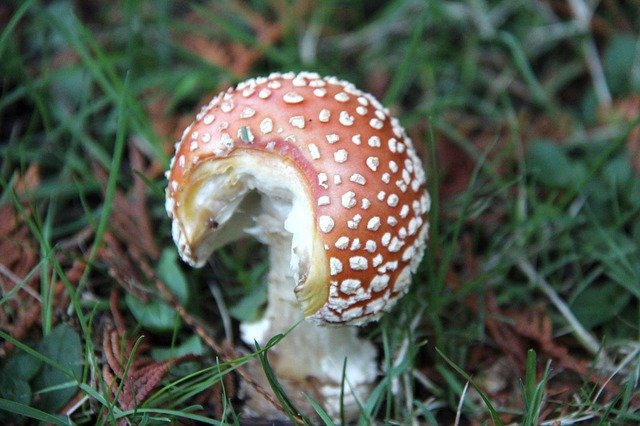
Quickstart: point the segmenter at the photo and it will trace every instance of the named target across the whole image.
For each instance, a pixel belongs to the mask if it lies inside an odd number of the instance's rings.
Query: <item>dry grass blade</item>
[[[37,272],[39,261],[39,247],[27,224],[28,217],[33,212],[26,202],[22,207],[22,216],[12,204],[0,205],[0,288],[4,302],[0,309],[0,328],[7,331],[17,340],[24,340],[35,326],[41,324],[42,302],[40,294],[40,276]],[[17,177],[14,188],[19,198],[40,185],[39,169],[35,164],[27,169],[24,175]],[[68,296],[61,282],[55,282],[53,291],[54,305],[57,309],[64,310],[68,304]],[[66,272],[69,282],[77,282],[84,267],[82,262],[75,260]],[[7,341],[0,343],[0,355],[7,356],[13,349],[13,345]]]

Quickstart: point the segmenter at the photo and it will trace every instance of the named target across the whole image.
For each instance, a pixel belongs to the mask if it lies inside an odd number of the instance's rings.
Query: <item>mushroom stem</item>
[[[257,342],[263,347],[275,334],[287,332],[293,325],[297,325],[287,336],[269,351],[269,361],[288,396],[306,415],[312,414],[313,410],[305,396],[307,394],[322,404],[332,417],[340,418],[340,394],[344,392],[343,403],[346,418],[352,418],[358,414],[358,402],[364,402],[376,377],[376,350],[373,345],[357,336],[357,328],[353,326],[339,327],[319,326],[304,319],[293,289],[295,279],[287,256],[281,255],[292,249],[292,234],[284,229],[284,218],[278,217],[279,210],[265,207],[256,222],[269,225],[265,227],[253,228],[251,232],[258,240],[269,246],[270,270],[268,276],[268,305],[262,318],[255,322],[241,324],[242,339],[250,346]],[[247,409],[249,414],[264,417],[275,418],[282,415],[259,394],[251,389],[247,389]],[[268,388],[266,378],[260,370],[260,365],[256,363],[249,368],[255,371],[260,383]],[[346,360],[344,391],[342,389],[343,367]],[[279,232],[275,226],[281,224]]]

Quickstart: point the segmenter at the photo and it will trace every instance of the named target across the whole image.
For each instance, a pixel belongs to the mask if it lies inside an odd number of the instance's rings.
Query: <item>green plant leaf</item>
[[[27,405],[31,402],[31,389],[27,381],[11,375],[10,370],[3,369],[0,373],[0,398],[2,398]]]
[[[158,299],[154,299],[147,303],[143,303],[131,295],[126,294],[125,301],[129,309],[139,323],[144,327],[151,330],[162,332],[170,331],[174,329],[178,320],[178,316],[174,309],[163,301]],[[177,253],[174,248],[167,248],[162,253],[157,268],[157,272],[159,276],[166,284],[174,296],[183,304],[187,304],[189,297],[189,289],[187,281],[180,268]]]
[[[549,141],[544,140],[540,140],[533,143],[529,148],[526,159],[528,167],[533,178],[539,183],[549,188],[567,188],[577,181],[575,174],[576,171],[571,162],[563,150],[555,144]]]
[[[188,283],[180,268],[177,251],[172,247],[170,248],[166,248],[162,253],[157,268],[157,272],[160,278],[165,282],[172,292],[182,304],[188,303],[189,293]]]
[[[141,326],[147,329],[160,332],[165,332],[173,330],[178,319],[178,315],[173,308],[162,301],[158,300],[153,300],[145,304],[128,293],[124,298],[128,308]]]
[[[183,356],[188,354],[203,355],[206,351],[199,336],[194,334],[178,346],[169,348],[152,348],[151,354],[155,361],[161,361],[173,359],[177,357]]]
[[[39,393],[37,407],[46,412],[57,412],[77,391],[77,385],[67,385],[80,379],[84,363],[80,338],[76,331],[70,326],[66,324],[60,324],[51,331],[38,345],[38,351],[44,356],[57,362],[66,371],[63,371],[48,364],[44,364],[32,382],[33,394]]]
[[[640,89],[639,81],[633,81],[632,76],[632,71],[637,53],[637,38],[630,34],[613,34],[604,54],[603,66],[607,80],[611,90],[614,94],[622,94],[634,90]]]
[[[612,282],[610,282],[600,285],[593,285],[588,287],[573,300],[570,306],[573,313],[583,326],[590,329],[616,317],[631,300],[631,294]]]
[[[11,355],[7,360],[2,370],[9,373],[14,377],[27,381],[30,381],[37,373],[42,365],[42,361],[35,358],[24,351],[18,350]]]
[[[249,292],[234,305],[229,310],[230,314],[237,320],[245,322],[249,322],[258,320],[261,314],[263,307],[267,300],[267,285],[257,286],[254,290]]]

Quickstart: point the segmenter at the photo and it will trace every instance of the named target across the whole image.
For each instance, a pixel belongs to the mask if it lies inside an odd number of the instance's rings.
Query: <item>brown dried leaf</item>
[[[144,355],[151,348],[145,344],[138,345],[137,351],[134,352],[135,341],[127,336],[122,315],[118,308],[119,302],[118,293],[114,290],[111,295],[110,304],[112,315],[116,325],[115,329],[111,323],[105,327],[102,344],[105,360],[102,369],[104,379],[113,399],[122,410],[131,410],[143,403],[159,385],[173,367],[182,363],[198,359],[196,355],[190,354],[166,361],[156,361]],[[127,424],[127,420],[123,419],[118,424]]]
[[[245,4],[237,1],[225,2],[225,6],[234,10],[238,16],[242,16],[253,31],[262,48],[247,46],[236,41],[215,39],[210,35],[200,31],[177,35],[178,40],[190,51],[223,69],[227,70],[238,77],[245,77],[250,71],[256,62],[264,57],[264,50],[275,43],[281,38],[282,33],[281,24],[267,22],[262,15],[254,11]],[[195,12],[191,12],[186,19],[189,26],[195,28],[205,27],[210,28],[216,26],[210,20]],[[220,15],[225,13],[217,3],[213,2],[207,6],[212,14]],[[210,34],[217,33],[211,30]]]
[[[103,245],[98,252],[98,256],[107,266],[107,270],[109,274],[125,291],[138,299],[146,303],[150,300],[150,291],[143,283],[139,269],[134,263],[121,242],[110,232],[104,233],[104,241]]]

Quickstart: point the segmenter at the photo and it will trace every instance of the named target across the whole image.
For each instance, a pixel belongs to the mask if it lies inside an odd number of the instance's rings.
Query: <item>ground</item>
[[[361,331],[379,348],[381,366],[377,389],[362,405],[360,424],[639,424],[640,327],[640,6],[634,1],[395,0],[391,1],[121,1],[11,1],[0,3],[0,422],[7,424],[142,424],[165,421],[189,424],[252,423],[244,416],[240,383],[254,387],[242,364],[259,357],[269,372],[265,350],[243,345],[238,338],[238,322],[260,317],[267,296],[262,283],[268,269],[264,249],[250,239],[218,251],[204,269],[194,270],[179,261],[164,208],[165,169],[183,130],[212,96],[244,79],[276,71],[309,70],[346,79],[379,98],[404,125],[425,164],[431,200],[429,247],[408,294],[391,313]],[[286,408],[292,423],[315,422],[297,414],[276,385],[277,405]],[[332,422],[318,405],[316,421]]]

